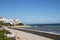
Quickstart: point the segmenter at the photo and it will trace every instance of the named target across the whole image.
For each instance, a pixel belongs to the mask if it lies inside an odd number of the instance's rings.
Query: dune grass
[[[4,34],[8,32],[7,30],[0,30],[0,40],[11,40],[4,35]]]

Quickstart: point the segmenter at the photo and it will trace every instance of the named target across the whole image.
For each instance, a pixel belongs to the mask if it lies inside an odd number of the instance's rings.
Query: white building
[[[15,19],[15,22],[18,23],[22,23],[19,19]]]
[[[6,19],[2,17],[0,17],[0,21],[3,21],[4,23],[7,22],[7,19]]]
[[[16,20],[12,19],[8,19],[1,17],[0,16],[0,21],[3,21],[5,23],[15,24],[22,23],[19,19],[14,19]]]
[[[9,22],[7,23],[14,24],[14,20],[12,19],[8,19],[7,21]]]

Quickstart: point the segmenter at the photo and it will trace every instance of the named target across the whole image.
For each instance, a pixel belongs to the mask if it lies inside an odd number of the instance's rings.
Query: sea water
[[[60,24],[27,24],[33,27],[29,28],[26,29],[31,29],[41,31],[51,32],[60,34]]]

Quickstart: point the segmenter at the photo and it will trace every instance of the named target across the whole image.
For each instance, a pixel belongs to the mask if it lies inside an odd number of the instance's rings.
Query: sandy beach
[[[19,30],[11,29],[8,28],[6,29],[13,33],[15,33],[16,37],[16,40],[54,40],[46,37],[40,36],[33,34],[25,32]]]
[[[22,25],[20,26],[11,26],[11,28],[29,28],[33,26],[26,25]]]
[[[18,36],[20,35],[20,40],[52,40],[52,39],[41,36],[40,36],[33,34],[25,32],[19,31],[16,32],[20,33]]]

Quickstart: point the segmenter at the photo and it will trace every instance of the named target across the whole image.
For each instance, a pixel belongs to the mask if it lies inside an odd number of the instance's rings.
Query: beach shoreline
[[[40,36],[33,34],[26,32],[19,30],[14,29],[10,29],[9,31],[14,32],[16,36],[16,40],[52,40],[52,39],[42,36]]]
[[[28,30],[23,28],[22,29],[19,29],[19,28],[11,28],[22,32],[21,32],[30,33],[30,34],[34,34],[34,35],[43,36],[43,37],[49,38],[49,39],[60,40],[60,34],[58,35],[53,33],[47,33],[47,32],[37,31],[35,30],[34,32],[33,30]],[[20,33],[21,34],[21,33]],[[24,33],[23,33],[24,34]],[[27,35],[27,34],[26,35]],[[23,35],[24,36],[24,35]]]

